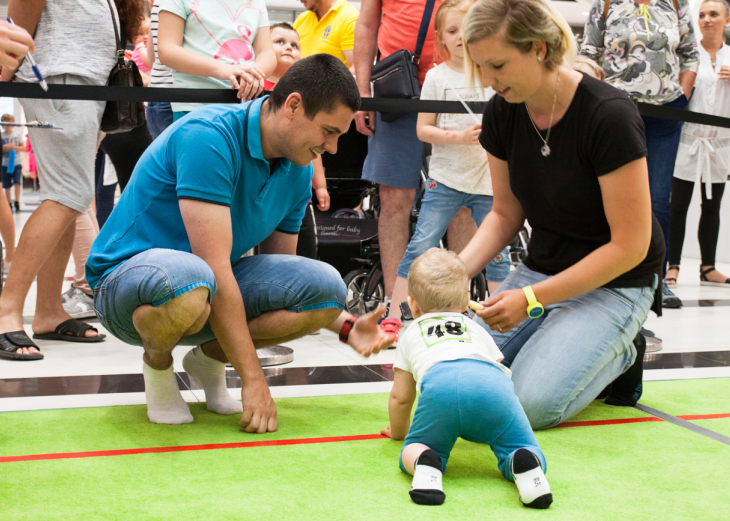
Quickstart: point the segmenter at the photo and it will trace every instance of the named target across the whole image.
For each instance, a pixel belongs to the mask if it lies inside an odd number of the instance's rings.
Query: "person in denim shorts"
[[[323,327],[340,333],[340,338],[366,357],[393,343],[394,339],[376,326],[384,308],[356,321],[343,311],[346,289],[336,270],[323,263],[295,256],[298,231],[311,194],[312,160],[324,151],[336,152],[338,136],[348,129],[360,101],[353,79],[346,66],[333,57],[320,55],[299,62],[282,78],[273,95],[238,106],[222,105],[201,108],[176,122],[150,146],[140,160],[131,181],[94,244],[86,265],[87,280],[95,292],[95,309],[101,323],[118,339],[144,348],[143,374],[150,422],[171,424],[190,423],[193,419],[178,389],[170,355],[175,345],[197,345],[182,360],[186,372],[204,388],[208,410],[221,414],[244,413],[240,423],[249,432],[276,431],[276,410],[254,348],[290,341]],[[242,404],[229,396],[225,381],[225,362],[230,362],[242,379]],[[241,257],[258,244],[261,256]]]

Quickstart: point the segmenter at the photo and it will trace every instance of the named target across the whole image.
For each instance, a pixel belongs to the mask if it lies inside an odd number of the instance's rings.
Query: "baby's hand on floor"
[[[386,429],[381,430],[381,435],[385,436],[389,438],[392,438],[391,431],[391,427],[389,424],[386,428]]]

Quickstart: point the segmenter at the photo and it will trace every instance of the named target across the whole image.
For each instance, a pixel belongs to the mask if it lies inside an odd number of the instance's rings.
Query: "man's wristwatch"
[[[359,317],[352,316],[344,321],[339,334],[339,340],[343,343],[347,344],[348,342],[350,332],[358,318]]]
[[[526,286],[522,288],[525,295],[527,299],[528,304],[527,309],[527,316],[533,319],[538,318],[544,314],[544,308],[542,304],[538,302],[532,289],[531,286]]]

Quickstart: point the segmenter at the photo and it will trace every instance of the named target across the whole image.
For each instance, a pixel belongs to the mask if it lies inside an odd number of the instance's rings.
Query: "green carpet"
[[[640,403],[676,416],[684,415],[701,414],[730,413],[730,378],[712,378],[708,379],[647,382]]]
[[[494,457],[486,446],[459,441],[454,449],[444,481],[447,500],[443,507],[418,507],[408,497],[410,478],[397,469],[401,442],[384,439],[308,445],[264,447],[46,461],[0,463],[0,520],[74,519],[164,519],[347,520],[538,519],[562,520],[727,519],[730,503],[730,476],[726,471],[730,447],[664,422],[553,429],[536,433],[548,461],[548,475],[556,501],[548,511],[533,511],[520,506],[516,487],[499,475]],[[181,426],[149,425],[144,406],[60,410],[0,414],[0,456],[13,455],[352,435],[377,433],[387,422],[387,394],[376,394],[278,400],[279,432],[263,435],[242,434],[234,418],[210,414],[199,403],[190,406],[196,422]],[[727,397],[723,403],[697,402],[703,410],[690,410],[686,394],[700,389],[711,398],[721,396],[729,381],[701,379],[694,387],[683,381],[646,383],[647,405],[675,414],[730,413]],[[647,416],[634,408],[614,408],[595,402],[572,421],[584,421]],[[728,434],[730,419],[697,422],[702,426]]]

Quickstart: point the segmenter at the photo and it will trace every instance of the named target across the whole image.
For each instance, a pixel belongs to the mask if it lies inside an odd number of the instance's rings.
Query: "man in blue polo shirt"
[[[295,256],[298,230],[311,194],[312,160],[325,151],[335,153],[339,136],[348,129],[360,102],[356,85],[346,66],[334,57],[320,54],[296,63],[282,78],[271,96],[237,106],[211,106],[194,111],[168,128],[142,156],[123,195],[92,247],[86,266],[87,280],[95,292],[95,308],[101,324],[119,339],[144,348],[143,370],[149,420],[156,423],[179,424],[194,420],[179,391],[170,356],[175,345],[196,345],[183,359],[183,368],[204,388],[208,410],[222,414],[244,413],[240,423],[249,432],[276,431],[276,410],[254,348],[289,341],[326,326],[366,357],[392,344],[394,339],[376,327],[384,309],[356,321],[343,311],[346,289],[337,271],[323,263]],[[230,397],[225,384],[225,364],[229,360],[243,380],[242,404]],[[240,258],[257,244],[262,255]]]

